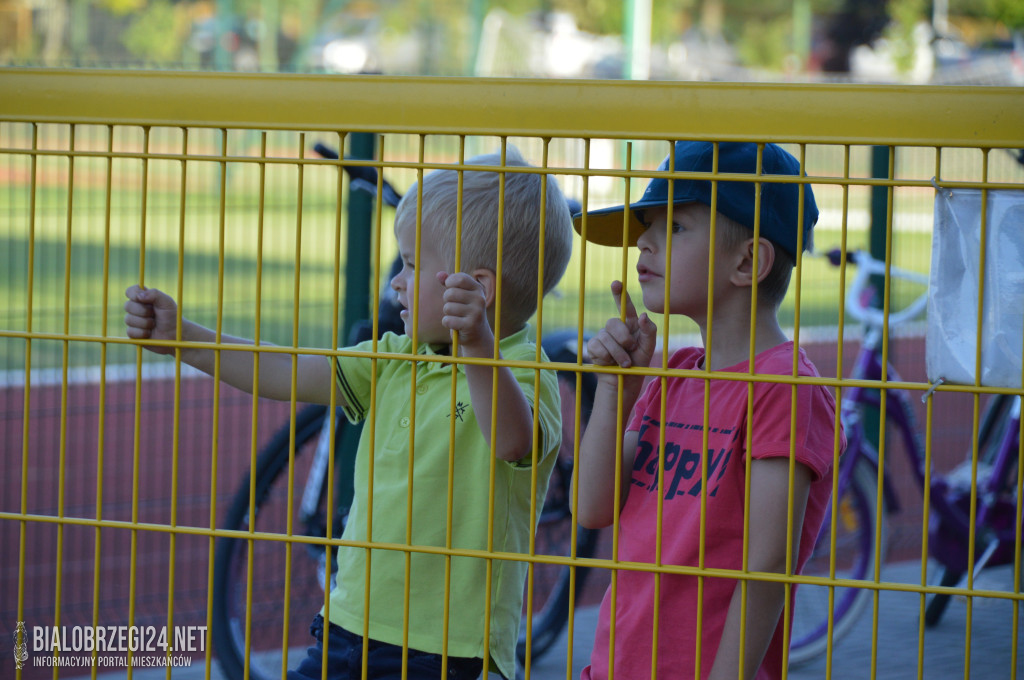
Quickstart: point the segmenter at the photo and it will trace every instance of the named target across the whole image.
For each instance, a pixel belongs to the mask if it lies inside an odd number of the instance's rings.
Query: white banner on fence
[[[976,358],[980,347],[980,385],[998,387],[1021,387],[1024,346],[1024,190],[988,190],[986,209],[986,247],[982,266],[981,223],[983,191],[975,189],[942,189],[937,193],[931,267],[926,358],[929,381],[935,382],[941,377],[948,383],[975,384]],[[983,285],[983,309],[981,337],[977,334],[979,285]]]

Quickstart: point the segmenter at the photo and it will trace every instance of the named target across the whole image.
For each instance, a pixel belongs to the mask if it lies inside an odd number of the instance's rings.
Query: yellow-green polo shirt
[[[343,539],[441,548],[446,545],[450,436],[450,422],[455,418],[451,548],[487,550],[491,455],[477,422],[463,368],[459,368],[452,409],[452,364],[436,361],[415,361],[410,337],[387,334],[378,343],[377,352],[409,355],[408,359],[376,359],[347,356],[337,357],[336,378],[347,402],[346,414],[351,421],[367,420],[359,443],[354,474],[355,493]],[[407,574],[406,551],[341,547],[337,583],[330,599],[329,620],[353,633],[362,634],[368,557],[371,552],[369,598],[369,638],[397,645],[403,644],[405,588],[409,588],[408,646],[424,652],[442,653],[445,585],[445,556],[412,551]],[[515,464],[495,460],[493,550],[528,554],[531,498],[539,515],[561,439],[558,381],[554,370],[539,371],[539,446],[534,458]],[[452,558],[448,630],[448,655],[462,657],[483,657],[487,559],[460,556]],[[526,563],[493,559],[489,653],[498,670],[507,678],[514,677],[514,652],[521,615]],[[499,342],[503,359],[534,361],[537,352],[529,326]],[[527,400],[533,405],[536,372],[532,369],[511,368]],[[531,488],[531,460],[537,460],[537,488]],[[376,379],[375,415],[371,417],[371,383]],[[417,354],[437,357],[433,349],[422,344]],[[409,450],[414,451],[412,481],[409,477]],[[370,353],[370,341],[353,348]],[[372,525],[367,521],[372,502]],[[500,418],[501,403],[494,412]],[[411,515],[411,535],[407,519]]]

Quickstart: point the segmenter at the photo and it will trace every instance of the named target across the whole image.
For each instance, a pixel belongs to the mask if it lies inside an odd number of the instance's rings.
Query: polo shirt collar
[[[531,324],[527,323],[518,331],[504,338],[499,341],[499,350],[504,354],[508,348],[533,341],[533,332]],[[431,356],[449,356],[450,352],[450,346],[446,345],[430,345],[422,342],[417,353],[422,355]],[[464,365],[459,364],[459,370],[464,372]],[[447,366],[447,364],[439,363],[438,366]]]

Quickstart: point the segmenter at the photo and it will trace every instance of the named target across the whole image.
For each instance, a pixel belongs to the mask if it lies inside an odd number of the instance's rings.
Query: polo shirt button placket
[[[410,423],[410,418],[408,417],[403,417],[400,421],[400,426],[404,428],[408,427]]]

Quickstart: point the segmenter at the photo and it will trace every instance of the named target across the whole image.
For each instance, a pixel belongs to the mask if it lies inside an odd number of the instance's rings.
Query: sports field
[[[5,273],[0,279],[0,329],[0,371],[24,371],[28,359],[24,332],[76,336],[73,342],[38,337],[31,342],[31,368],[96,366],[102,360],[100,338],[122,338],[122,290],[138,280],[176,294],[189,317],[236,335],[253,337],[258,314],[261,338],[279,344],[329,348],[335,319],[335,287],[343,300],[346,251],[345,182],[339,191],[338,167],[311,162],[314,135],[241,131],[154,129],[147,138],[139,128],[77,127],[73,141],[68,126],[41,126],[33,139],[31,127],[1,124],[0,147],[37,152],[0,155],[1,229],[7,236]],[[814,240],[819,253],[841,244],[845,197],[847,248],[866,248],[872,188],[855,182],[870,175],[870,147],[850,147],[848,170],[842,147],[807,147],[807,173],[825,179],[814,187],[822,213]],[[612,279],[632,275],[633,256],[613,249],[589,247],[585,255],[578,241],[573,259],[560,286],[544,305],[544,326],[575,326],[581,314],[584,330],[599,327],[614,310],[607,286]],[[933,191],[926,183],[935,172],[935,151],[899,148],[894,165],[896,180],[909,185],[891,189],[892,264],[928,272]],[[798,292],[800,328],[834,327],[839,317],[839,274],[820,258],[804,257],[800,287],[793,286],[781,314],[785,326],[795,325]],[[415,180],[419,138],[391,135],[384,142],[385,175],[403,192]],[[619,203],[627,192],[622,178],[590,177],[587,200],[592,207]],[[978,151],[946,150],[942,158],[943,177],[976,176],[982,157]],[[426,166],[455,162],[459,155],[458,139],[430,137],[422,145]],[[549,147],[549,168],[584,167],[584,151],[565,140],[554,140]],[[591,168],[622,167],[624,143],[591,144]],[[386,209],[366,238],[379,228],[381,261],[385,271],[394,252],[391,209]],[[632,150],[632,167],[654,168],[665,144],[639,141]],[[989,179],[1016,178],[1021,172],[1009,155],[994,151],[989,154]],[[106,363],[134,362],[135,349],[116,342],[107,345]],[[511,139],[531,161],[539,163],[545,150],[537,139]],[[583,198],[582,177],[569,171],[558,178],[568,196]],[[465,155],[497,149],[501,140],[474,137],[465,142]],[[686,321],[672,320],[671,335],[695,330]],[[921,292],[894,288],[895,305]],[[637,197],[645,182],[633,179],[628,192]],[[855,178],[846,191],[836,182],[845,176]]]

